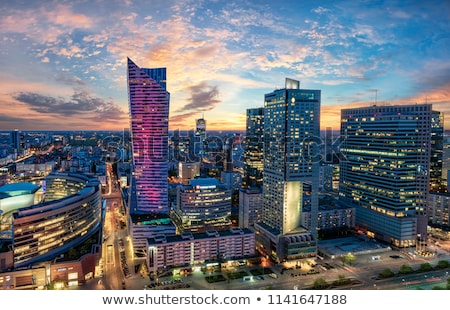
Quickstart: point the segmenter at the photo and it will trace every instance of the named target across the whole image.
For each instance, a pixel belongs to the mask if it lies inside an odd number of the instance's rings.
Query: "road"
[[[123,260],[120,253],[122,249],[126,254],[126,264],[130,260],[131,247],[126,231],[120,227],[120,222],[123,216],[120,211],[122,203],[120,188],[112,172],[111,165],[107,165],[107,180],[108,192],[103,197],[106,201],[106,209],[104,222],[103,235],[104,237],[102,249],[103,277],[101,282],[104,288],[114,290],[126,288],[126,284],[124,285],[126,278],[122,264]],[[121,239],[124,244],[119,244]]]

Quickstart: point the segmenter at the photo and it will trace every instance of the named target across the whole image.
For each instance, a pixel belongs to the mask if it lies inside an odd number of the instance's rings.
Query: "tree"
[[[391,269],[387,268],[385,268],[381,273],[380,271],[379,277],[384,278],[388,278],[394,276],[394,274]]]
[[[341,261],[343,262],[344,266],[345,264],[352,265],[352,263],[356,260],[356,256],[351,253],[348,253],[348,254],[341,256]]]
[[[436,267],[440,269],[443,269],[449,267],[449,265],[450,265],[448,261],[444,260],[440,260],[440,262],[439,260]]]
[[[318,278],[314,281],[312,289],[313,288],[314,289],[324,289],[328,287],[328,284],[326,280],[322,278]]]
[[[423,272],[432,270],[434,268],[429,264],[431,263],[425,262],[427,263],[422,263],[420,266],[420,271],[424,271]]]
[[[408,274],[414,272],[414,271],[411,266],[407,265],[406,266],[405,264],[400,267],[399,272],[401,274]]]
[[[333,285],[337,286],[350,284],[351,282],[352,281],[344,276],[346,275],[339,275],[337,281],[336,279],[333,283]]]

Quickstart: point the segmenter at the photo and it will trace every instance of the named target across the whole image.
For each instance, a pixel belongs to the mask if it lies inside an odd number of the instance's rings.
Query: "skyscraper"
[[[314,90],[300,89],[299,81],[286,78],[285,89],[279,89],[265,95],[264,112],[264,146],[263,199],[262,222],[255,224],[255,229],[259,232],[257,236],[260,249],[278,261],[294,259],[315,255],[317,250],[316,246],[318,198],[319,168],[320,160],[318,142],[320,142],[320,110],[321,94],[320,90]],[[311,225],[311,232],[300,226],[302,205],[303,187],[304,183],[309,183],[311,187],[311,207],[314,221]]]
[[[22,132],[16,129],[15,130],[10,132],[10,143],[12,150],[18,154],[20,154],[22,151],[23,153],[25,143],[24,142],[24,136]]]
[[[244,157],[244,175],[242,185],[243,188],[252,188],[250,187],[262,188],[263,176],[263,149],[264,119],[264,108],[260,107],[260,108],[247,109],[246,116],[246,129]]]
[[[168,213],[168,120],[170,95],[166,89],[166,68],[156,68],[152,69],[140,68],[128,57],[128,83],[133,165],[133,172],[131,180],[131,187],[135,194],[135,199],[131,199],[130,212],[135,214],[156,213]]]
[[[413,246],[418,242],[426,240],[427,222],[426,209],[427,205],[429,184],[431,124],[432,109],[430,104],[417,104],[401,106],[375,106],[359,108],[345,109],[341,111],[341,146],[342,160],[340,164],[340,180],[339,191],[340,199],[356,205],[356,226],[365,231],[368,236],[380,239],[399,247]]]
[[[443,183],[442,168],[443,170],[443,159],[444,137],[444,113],[437,111],[432,111],[431,128],[431,142],[430,175],[430,189],[436,191],[444,189],[445,187]]]
[[[194,152],[195,156],[199,156],[201,160],[205,152],[204,147],[204,145],[206,137],[206,122],[204,118],[203,117],[201,118],[196,120],[196,127],[195,132],[194,141],[192,141],[194,149]]]

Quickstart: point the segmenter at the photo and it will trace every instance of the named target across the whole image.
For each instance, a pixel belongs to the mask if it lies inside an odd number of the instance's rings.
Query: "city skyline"
[[[25,2],[4,1],[0,6],[1,57],[0,88],[0,130],[50,130],[61,129],[70,130],[91,129],[118,130],[129,127],[126,76],[127,56],[145,68],[167,67],[168,89],[171,94],[171,107],[169,115],[169,130],[194,128],[196,119],[205,117],[209,131],[223,128],[245,130],[245,109],[263,106],[264,94],[283,87],[279,82],[286,77],[300,80],[302,88],[322,90],[321,129],[329,126],[338,131],[341,108],[370,106],[375,103],[392,105],[430,103],[436,111],[450,112],[448,33],[449,4],[436,1],[398,1],[354,2],[341,0],[310,2],[286,1],[280,4],[267,1],[245,2],[214,2],[188,1],[181,4],[175,1],[157,2],[125,1],[109,2],[107,6],[101,2],[55,1]],[[449,120],[445,119],[447,129]]]

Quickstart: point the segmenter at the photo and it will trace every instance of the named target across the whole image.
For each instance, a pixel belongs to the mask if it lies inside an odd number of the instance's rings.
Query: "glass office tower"
[[[299,81],[286,78],[286,88],[273,91],[265,95],[264,112],[264,139],[263,199],[262,222],[255,224],[257,234],[259,250],[269,255],[277,261],[290,260],[315,255],[317,250],[316,246],[319,172],[320,114],[321,90],[314,90],[300,89]],[[307,182],[311,187],[311,202],[313,215],[312,232],[300,227],[303,196],[303,187]]]
[[[383,240],[399,247],[413,246],[426,239],[427,218],[426,214],[429,186],[431,125],[432,109],[431,104],[417,104],[401,106],[375,106],[359,108],[345,109],[341,111],[341,152],[339,196],[341,200],[356,204],[356,225],[369,236]]]
[[[442,168],[443,170],[443,160],[444,138],[444,113],[437,111],[432,111],[431,130],[431,148],[430,171],[430,191],[443,191],[446,187],[443,181]]]
[[[242,182],[242,188],[262,188],[263,178],[263,155],[264,115],[264,107],[247,109],[246,114],[246,135],[244,140],[245,144],[244,159],[244,176]]]
[[[152,213],[168,213],[168,121],[170,96],[166,89],[166,68],[156,68],[152,69],[140,68],[128,57],[128,83],[133,165],[133,171],[131,185],[134,197],[131,198],[130,212],[135,214]]]

